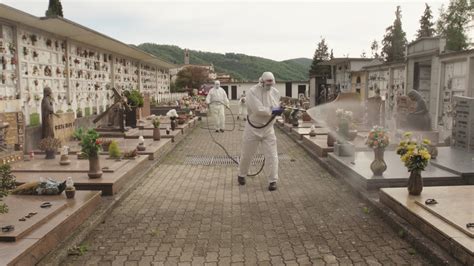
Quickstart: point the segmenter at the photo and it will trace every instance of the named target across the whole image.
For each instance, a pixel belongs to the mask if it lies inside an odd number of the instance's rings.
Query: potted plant
[[[40,150],[45,151],[46,156],[45,159],[55,159],[55,154],[56,156],[57,149],[61,147],[61,142],[59,139],[55,138],[48,137],[41,140],[38,146]]]
[[[370,167],[372,171],[375,176],[381,176],[387,168],[387,166],[384,160],[384,152],[385,148],[389,145],[389,137],[387,131],[383,127],[375,126],[370,132],[367,139],[366,143],[368,147],[372,148],[374,151],[374,160],[371,164]]]
[[[3,164],[1,165],[0,166],[0,214],[9,212],[8,211],[8,207],[5,203],[1,203],[3,197],[5,197],[10,193],[8,192],[16,187],[16,182],[15,177],[11,172],[11,166],[8,164]]]
[[[71,199],[75,197],[75,191],[76,191],[72,177],[68,177],[66,181],[66,186],[65,193],[67,198],[70,199]]]
[[[69,159],[69,147],[67,146],[63,146],[61,153],[60,161],[59,164],[62,165],[68,165],[72,162]]]
[[[317,133],[316,135],[316,129],[314,125],[311,125],[309,135],[311,137],[316,137]]]
[[[121,155],[121,152],[117,142],[114,140],[112,140],[109,146],[108,153],[109,151],[109,157],[112,159],[120,159]]]
[[[126,125],[132,127],[132,128],[136,128],[137,120],[137,109],[143,107],[144,101],[143,97],[138,90],[132,90],[128,91],[125,91],[124,94],[131,109],[130,111],[126,112]]]
[[[160,130],[160,120],[159,118],[155,118],[152,123],[153,123],[153,140],[158,141],[161,139]]]
[[[426,167],[431,157],[426,144],[422,143],[424,142],[419,143],[415,140],[411,139],[412,133],[408,132],[404,134],[404,139],[400,142],[396,152],[401,158],[401,160],[407,168],[410,173],[407,188],[410,195],[420,195],[422,191],[423,187],[423,182],[422,178],[421,173]]]
[[[88,174],[89,178],[100,178],[102,175],[102,171],[100,166],[99,153],[101,147],[101,143],[99,138],[99,134],[93,129],[89,129],[82,137],[81,144],[82,149],[81,150],[84,155],[88,158],[89,162],[89,170]]]
[[[173,132],[176,128],[177,124],[176,120],[178,117],[178,115],[175,109],[172,109],[167,112],[167,116],[170,118],[171,122],[171,129]]]
[[[300,114],[299,110],[295,109],[291,111],[290,114],[289,122],[291,123],[293,127],[298,127],[299,123],[299,120],[298,122],[300,115]]]

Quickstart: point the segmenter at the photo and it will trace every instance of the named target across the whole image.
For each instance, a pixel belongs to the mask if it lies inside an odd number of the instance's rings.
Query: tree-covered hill
[[[280,62],[264,58],[242,54],[228,53],[224,54],[190,50],[190,64],[213,64],[217,73],[226,73],[230,74],[235,78],[242,81],[257,80],[260,75],[265,71],[269,71],[273,72],[277,80],[281,81],[300,80],[307,80],[309,68],[311,63],[311,59],[305,58],[300,58],[287,60]],[[149,43],[145,43],[137,46],[141,49],[171,63],[179,65],[184,63],[184,49],[173,45],[161,45]]]

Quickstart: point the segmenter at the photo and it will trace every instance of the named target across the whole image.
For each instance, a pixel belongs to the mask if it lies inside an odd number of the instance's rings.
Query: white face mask
[[[264,87],[267,91],[271,89],[272,87],[272,85],[270,84],[264,84]]]

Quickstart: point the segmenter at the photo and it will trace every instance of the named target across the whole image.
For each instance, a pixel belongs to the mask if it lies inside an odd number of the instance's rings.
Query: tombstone
[[[58,114],[53,119],[54,133],[55,137],[61,141],[61,143],[67,143],[71,138],[74,132],[75,128],[75,120],[74,113],[72,112],[68,112],[64,113]]]
[[[367,100],[367,122],[369,127],[372,127],[377,125],[381,125],[381,113],[382,99],[379,94],[375,96],[371,97]]]
[[[141,109],[141,117],[139,118],[146,117],[147,117],[151,115],[151,105],[150,96],[147,92],[144,96],[144,103],[142,108]]]
[[[455,103],[453,120],[452,135],[452,139],[451,143],[452,147],[460,149],[469,152],[474,152],[474,98],[459,96],[455,96],[454,99]]]

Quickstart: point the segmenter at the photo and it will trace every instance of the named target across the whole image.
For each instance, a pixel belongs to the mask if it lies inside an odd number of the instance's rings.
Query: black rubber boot
[[[245,185],[246,183],[245,177],[238,176],[238,181],[239,185]]]
[[[269,185],[268,189],[269,191],[273,191],[277,190],[277,183],[275,182],[271,182]]]

